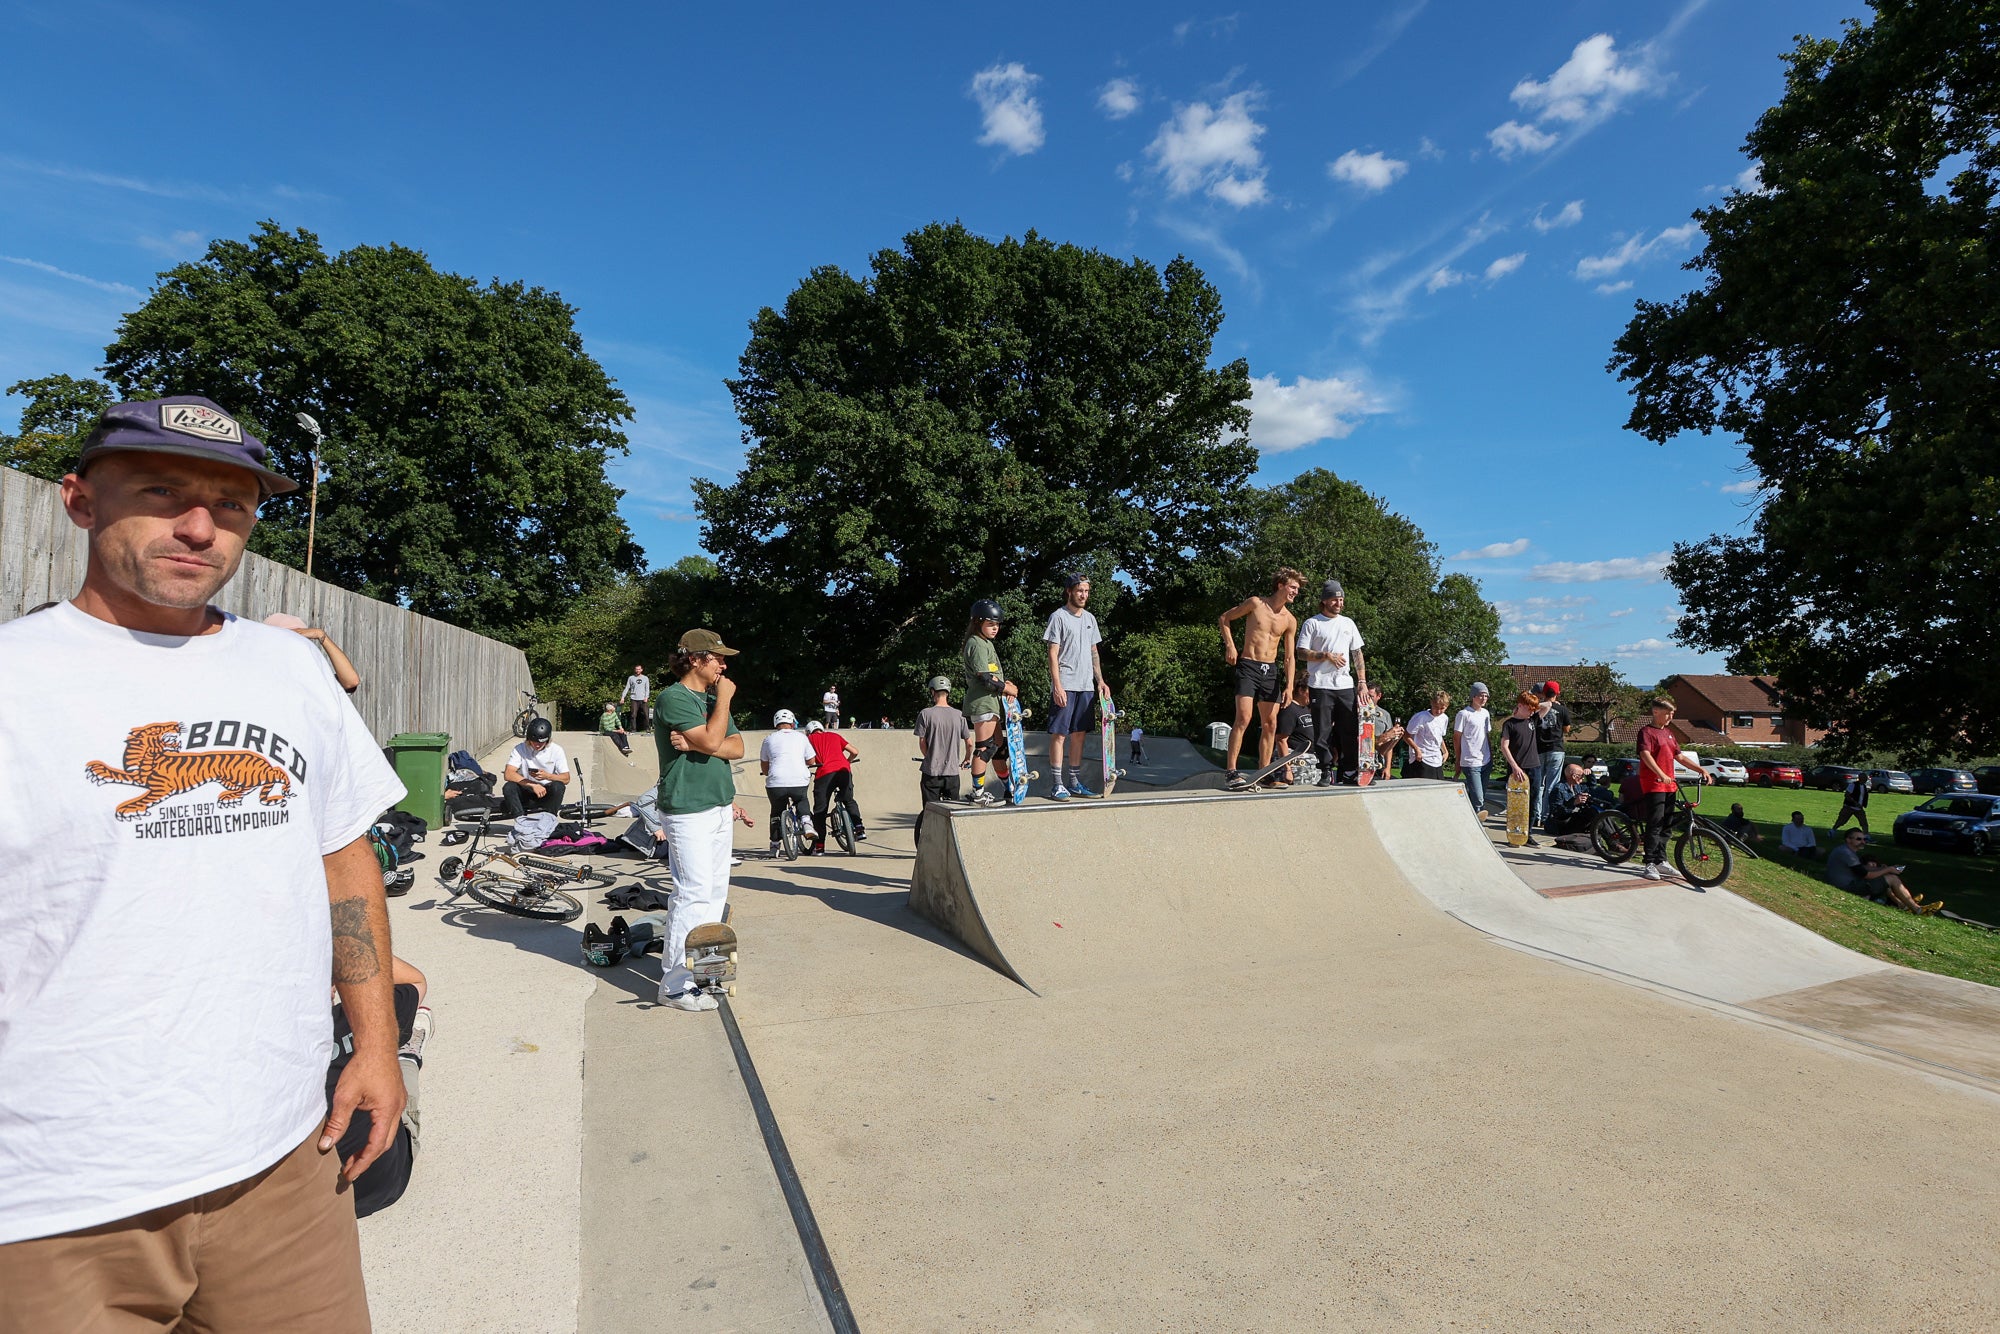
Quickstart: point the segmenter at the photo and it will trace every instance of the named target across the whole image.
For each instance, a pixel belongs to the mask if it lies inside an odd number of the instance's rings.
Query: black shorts
[[[1235,666],[1235,694],[1237,698],[1249,697],[1255,702],[1278,702],[1283,688],[1275,662],[1259,662],[1240,658]]]

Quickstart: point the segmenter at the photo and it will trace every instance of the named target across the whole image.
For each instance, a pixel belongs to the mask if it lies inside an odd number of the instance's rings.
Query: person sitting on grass
[[[1922,896],[1909,891],[1901,877],[1902,867],[1888,867],[1863,852],[1867,836],[1858,829],[1847,833],[1841,844],[1833,849],[1827,860],[1827,879],[1837,888],[1895,906],[1912,913],[1932,915],[1944,907],[1942,902],[1923,903]]]
[[[1721,821],[1721,827],[1734,837],[1742,841],[1762,841],[1762,836],[1752,826],[1745,814],[1742,803],[1732,803],[1730,814]]]
[[[600,732],[612,740],[622,755],[630,756],[630,749],[628,735],[622,724],[615,702],[608,702],[604,705],[599,724]]]
[[[1817,860],[1818,853],[1815,830],[1804,823],[1803,812],[1794,810],[1791,814],[1790,822],[1781,828],[1780,841],[1783,848],[1803,859]]]

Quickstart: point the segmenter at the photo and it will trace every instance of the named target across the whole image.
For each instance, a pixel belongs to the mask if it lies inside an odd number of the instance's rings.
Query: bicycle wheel
[[[603,889],[611,886],[616,881],[613,876],[595,871],[587,864],[576,864],[522,854],[516,858],[521,867],[549,879],[564,888]]]
[[[803,841],[798,819],[795,809],[788,806],[781,814],[781,854],[787,861],[797,861],[803,853]]]
[[[1675,865],[1689,882],[1704,888],[1718,886],[1727,879],[1733,868],[1733,854],[1727,839],[1696,824],[1676,838],[1673,851]]]
[[[540,876],[517,879],[501,877],[490,872],[481,872],[464,885],[464,891],[485,905],[513,914],[535,919],[560,923],[570,921],[582,915],[583,905],[578,899],[558,889]]]
[[[513,735],[517,738],[525,738],[528,727],[533,720],[540,716],[533,707],[522,709],[514,718],[512,727]]]
[[[851,819],[845,808],[836,804],[829,813],[829,826],[838,844],[843,851],[851,855],[857,851],[857,845]]]
[[[1598,816],[1591,826],[1590,837],[1593,849],[1607,862],[1614,865],[1626,862],[1638,852],[1642,834],[1639,824],[1620,811],[1605,811]]]

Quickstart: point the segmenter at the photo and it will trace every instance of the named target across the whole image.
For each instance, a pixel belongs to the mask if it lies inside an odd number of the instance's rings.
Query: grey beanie
[[[1325,600],[1337,597],[1344,597],[1344,587],[1338,579],[1328,578],[1323,582],[1320,592],[1320,599]]]

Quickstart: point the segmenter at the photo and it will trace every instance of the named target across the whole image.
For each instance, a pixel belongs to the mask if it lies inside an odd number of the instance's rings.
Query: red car
[[[1749,782],[1765,787],[1785,786],[1797,789],[1804,787],[1804,775],[1800,768],[1794,765],[1766,760],[1748,761],[1745,766]]]

